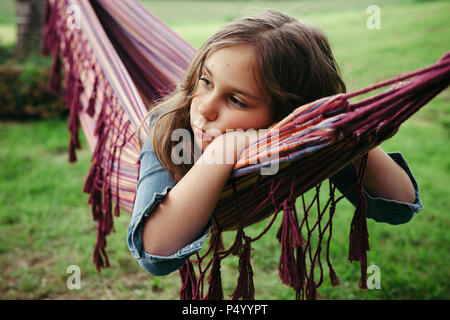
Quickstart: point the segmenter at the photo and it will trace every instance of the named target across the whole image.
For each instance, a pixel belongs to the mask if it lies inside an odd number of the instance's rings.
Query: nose
[[[217,119],[218,115],[218,102],[215,98],[213,93],[209,97],[205,97],[203,100],[199,105],[199,113],[205,118],[209,121],[213,121]]]

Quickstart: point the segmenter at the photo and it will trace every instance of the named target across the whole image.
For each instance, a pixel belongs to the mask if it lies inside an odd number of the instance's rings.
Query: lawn
[[[180,286],[177,272],[165,277],[153,277],[141,269],[127,249],[126,234],[130,216],[125,211],[115,221],[115,232],[109,236],[107,249],[112,266],[98,274],[92,262],[92,253],[96,238],[96,224],[92,220],[86,194],[81,193],[89,168],[90,155],[84,135],[77,162],[69,165],[67,150],[69,138],[66,120],[52,120],[25,122],[0,121],[0,299],[177,299]],[[348,263],[348,234],[354,209],[346,200],[339,203],[333,226],[331,257],[335,270],[341,281],[341,286],[332,288],[327,277],[319,289],[320,299],[450,299],[449,253],[450,249],[449,232],[450,190],[447,185],[450,180],[450,93],[447,89],[403,124],[396,135],[381,145],[386,152],[401,151],[417,180],[424,209],[405,225],[392,226],[368,220],[371,249],[368,254],[368,262],[379,266],[381,274],[381,289],[359,290],[359,263]],[[375,1],[320,1],[142,1],[145,5],[196,48],[221,25],[234,18],[253,13],[265,8],[275,8],[321,27],[328,35],[349,90],[356,90],[377,82],[433,63],[450,49],[450,23],[448,19],[450,3],[446,1],[377,1],[381,14],[381,29],[371,30],[366,27],[366,8]],[[256,299],[291,299],[295,297],[291,289],[282,285],[278,275],[279,244],[275,237],[276,227],[256,243],[252,254]],[[14,8],[12,0],[0,4],[0,40],[14,41]],[[222,265],[225,296],[230,295],[237,281],[237,259],[231,259]],[[77,265],[81,272],[81,289],[71,289],[67,287],[68,267]],[[266,221],[248,228],[253,235],[266,226]],[[231,240],[234,235],[229,233],[225,240]]]

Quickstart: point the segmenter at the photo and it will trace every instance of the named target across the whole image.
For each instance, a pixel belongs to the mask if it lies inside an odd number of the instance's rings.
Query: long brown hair
[[[196,53],[177,89],[153,107],[149,114],[158,111],[163,111],[157,119],[150,136],[153,142],[154,150],[161,164],[168,170],[175,182],[179,181],[188,171],[192,166],[194,161],[193,156],[190,164],[182,163],[177,165],[172,162],[172,149],[179,142],[170,140],[172,133],[175,129],[182,128],[187,129],[193,137],[190,125],[190,104],[201,74],[204,62],[210,54],[218,49],[239,44],[251,45],[254,51],[252,63],[256,78],[263,91],[267,93],[273,116],[273,122],[277,122],[293,111],[296,107],[323,97],[347,91],[346,87],[340,76],[338,67],[331,50],[328,40],[322,31],[315,26],[304,24],[296,19],[274,10],[268,10],[255,16],[238,19],[224,26],[207,40]],[[195,148],[191,142],[191,151]]]

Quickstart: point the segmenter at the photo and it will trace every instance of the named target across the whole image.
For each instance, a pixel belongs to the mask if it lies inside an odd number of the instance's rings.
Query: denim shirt
[[[147,138],[140,155],[140,169],[136,195],[133,212],[128,231],[127,239],[129,248],[132,254],[138,261],[142,268],[154,275],[165,275],[180,268],[189,256],[198,251],[202,248],[204,240],[209,232],[209,227],[200,238],[177,252],[169,256],[161,256],[149,254],[143,249],[143,228],[145,220],[164,198],[174,185],[174,182],[167,170],[159,162],[153,149],[152,142]]]
[[[133,212],[127,234],[127,241],[129,249],[143,269],[154,275],[166,275],[180,268],[191,255],[202,249],[204,241],[212,228],[210,222],[200,237],[170,256],[162,256],[150,254],[143,250],[143,229],[146,218],[150,215],[173,187],[174,182],[167,170],[161,165],[156,156],[151,140],[147,138],[140,153],[140,170]],[[379,222],[383,222],[394,225],[408,222],[414,214],[422,209],[422,204],[419,197],[418,186],[406,161],[400,153],[388,153],[393,160],[403,168],[410,178],[415,190],[415,203],[408,203],[371,196],[368,192],[364,190],[366,201],[367,217]],[[352,188],[356,175],[354,165],[350,164],[330,179],[352,204],[356,205],[356,195]]]

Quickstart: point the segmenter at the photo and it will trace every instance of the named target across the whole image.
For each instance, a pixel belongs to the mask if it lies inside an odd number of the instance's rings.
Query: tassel
[[[292,204],[288,204],[287,199],[283,204],[284,208],[284,212],[281,231],[281,254],[279,262],[279,274],[283,284],[290,286],[297,290],[300,288],[300,283],[298,271],[298,268],[294,254],[295,246],[302,246],[302,241],[298,226],[295,221],[292,212]]]
[[[254,293],[253,272],[250,259],[251,257],[251,239],[244,235],[245,242],[240,256],[239,263],[239,272],[238,283],[232,294],[231,300],[237,300],[241,298],[244,300],[254,300]]]
[[[212,261],[212,268],[210,274],[208,278],[209,286],[208,295],[204,298],[207,300],[223,300],[223,293],[221,275],[220,267],[221,259],[218,253],[219,251],[223,250],[222,233],[218,232],[211,236],[210,245],[214,252],[214,255]]]
[[[117,217],[121,216],[120,215],[120,196],[119,177],[119,173],[117,170],[116,177],[116,200],[114,210],[114,215]],[[119,150],[119,154],[117,158],[118,159],[118,163],[117,168],[121,168],[121,159],[123,148],[125,145],[128,140],[129,142],[129,138],[126,137],[126,131],[131,123],[130,121],[127,121],[127,123],[124,128],[125,128],[124,141],[120,147]],[[134,204],[134,199],[133,202]]]
[[[351,223],[349,250],[349,254],[348,259],[351,261],[359,261],[361,266],[361,276],[359,285],[360,289],[367,289],[367,251],[370,250],[368,238],[369,238],[367,226],[366,211],[366,205],[362,183],[362,181],[368,156],[365,154],[362,159],[360,167],[357,176],[357,182],[356,182],[358,201],[357,206]]]
[[[78,116],[79,112],[81,108],[80,96],[83,91],[84,90],[80,79],[77,79],[71,96],[70,113],[69,118],[68,129],[71,135],[70,137],[69,150],[69,162],[75,162],[76,158],[75,149],[79,149],[81,147],[79,139],[79,128],[80,124]]]
[[[332,235],[332,231],[333,227],[332,220],[336,210],[336,205],[337,201],[335,199],[335,187],[333,187],[331,179],[329,181],[329,186],[330,190],[329,194],[330,200],[331,203],[329,213],[330,211],[329,226],[329,235],[327,243],[326,254],[326,258],[329,271],[329,276],[331,283],[332,287],[338,286],[340,285],[340,281],[331,263],[329,253],[331,239]]]
[[[97,119],[96,126],[94,131],[95,135],[101,139],[104,134],[105,125],[106,115],[105,109],[106,109],[107,100],[106,95],[103,100],[102,107]],[[99,144],[97,141],[97,145]]]
[[[103,268],[109,267],[109,261],[105,250],[106,246],[106,235],[105,231],[109,230],[104,226],[108,224],[108,220],[103,213],[102,189],[100,187],[103,183],[103,175],[101,170],[98,165],[94,164],[85,183],[84,190],[82,191],[89,191],[90,196],[88,202],[91,206],[92,216],[94,221],[97,221],[97,241],[94,250],[93,257],[94,263],[98,272]]]
[[[304,250],[303,245],[301,246],[297,246],[296,250],[297,258],[297,272],[299,279],[299,285],[297,289],[297,291],[299,291],[303,292],[305,285],[306,275],[307,277],[306,270],[306,256]]]
[[[90,96],[88,107],[86,111],[87,114],[92,117],[95,115],[95,106],[97,94],[97,90],[98,80],[96,76],[95,80],[91,97]]]
[[[93,219],[95,221],[100,221],[102,213],[102,196],[101,189],[98,188],[98,185],[102,183],[103,176],[101,170],[95,170],[94,173],[93,183],[92,187],[90,191],[90,196],[88,202],[91,206]]]
[[[84,184],[83,191],[84,193],[91,194],[91,192],[94,186],[94,180],[96,173],[97,169],[97,165],[93,164],[91,167]]]
[[[118,198],[115,204],[114,211],[114,216],[119,217],[120,215],[120,204],[119,206],[120,202]],[[118,190],[117,188],[117,192],[118,194]]]
[[[220,266],[221,261],[220,257],[217,255],[213,256],[212,267],[210,274],[208,278],[209,286],[208,295],[204,298],[207,300],[223,300],[223,292],[221,274],[221,270],[220,272],[221,264]]]
[[[181,277],[180,300],[193,300],[196,295],[195,293],[196,289],[196,284],[197,282],[194,269],[191,260],[188,260],[179,270],[180,277]]]
[[[73,66],[71,65],[69,65],[69,69],[65,80],[65,96],[64,96],[67,108],[70,110],[70,107],[72,103],[73,90],[74,86],[75,79],[74,75]]]
[[[97,228],[97,242],[94,249],[93,255],[93,259],[94,265],[95,265],[98,272],[101,272],[101,268],[105,268],[109,267],[109,260],[107,256],[105,251],[106,243],[106,239],[104,235],[102,234],[101,229],[101,223],[99,220]]]
[[[102,108],[96,123],[95,133],[98,138],[97,143],[92,158],[92,165],[84,184],[83,192],[90,194],[88,202],[91,206],[93,220],[98,222],[97,235],[97,243],[94,250],[94,262],[98,271],[102,267],[108,267],[109,265],[108,258],[105,250],[106,246],[105,236],[111,232],[113,225],[111,211],[111,196],[110,189],[105,186],[105,175],[101,164],[106,137],[105,124],[105,118],[104,108]]]
[[[94,249],[93,256],[93,262],[96,268],[97,272],[101,273],[101,266],[103,266],[103,261],[102,256],[100,252],[101,249],[100,249],[98,245],[96,245]]]
[[[243,239],[244,235],[243,228],[241,225],[237,231],[235,240],[231,248],[231,253],[236,256],[240,255],[242,252],[243,247],[242,244]]]
[[[59,94],[61,91],[61,66],[62,64],[61,59],[58,54],[54,57],[53,64],[52,64],[50,77],[49,88],[50,91],[55,94]],[[58,53],[59,51],[59,45],[58,47]]]
[[[340,280],[339,280],[335,271],[331,265],[331,264],[328,265],[329,269],[329,275],[332,287],[341,285],[340,284]]]
[[[316,288],[316,283],[313,278],[313,274],[311,274],[306,286],[306,299],[309,300],[316,300],[318,296],[317,287]]]
[[[359,288],[364,290],[367,289],[368,289],[367,284],[367,257],[365,256],[363,260],[360,263],[361,270],[361,274]]]
[[[108,235],[111,231],[113,226],[112,211],[111,188],[105,186],[103,194],[104,194],[103,209],[103,221],[102,230],[103,234]]]

